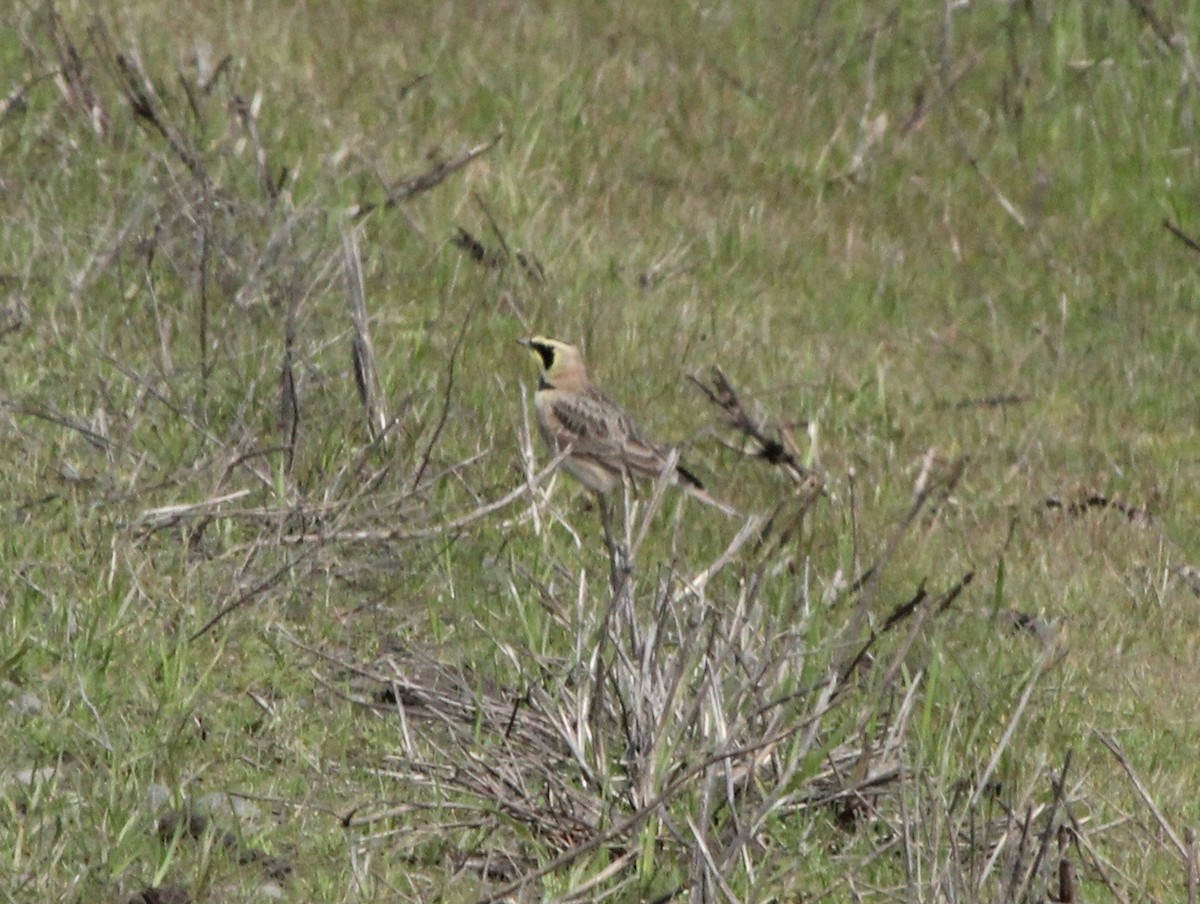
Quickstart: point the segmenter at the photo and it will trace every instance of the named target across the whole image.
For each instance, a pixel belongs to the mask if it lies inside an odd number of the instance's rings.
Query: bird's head
[[[586,371],[581,354],[576,347],[560,341],[539,336],[518,340],[520,344],[528,348],[537,359],[541,368],[541,387],[574,390],[582,388],[587,382]]]

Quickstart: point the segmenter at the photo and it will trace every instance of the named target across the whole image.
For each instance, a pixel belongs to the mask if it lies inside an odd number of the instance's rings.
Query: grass
[[[530,5],[308,4],[281,11],[226,4],[20,4],[0,32],[0,441],[5,457],[0,693],[9,729],[0,740],[1,872],[11,900],[144,900],[149,887],[216,901],[275,894],[311,900],[710,899],[1032,900],[1062,894],[1060,859],[1076,874],[1078,900],[1178,900],[1189,895],[1185,827],[1196,825],[1196,605],[1180,569],[1197,563],[1195,252],[1162,225],[1196,236],[1195,12],[1187,3],[873,6],[848,0],[795,11],[774,4]],[[549,458],[526,434],[533,367],[512,341],[535,331],[581,342],[598,378],[753,520],[743,525],[645,487],[628,533],[606,548],[596,514],[565,480],[532,485]],[[789,437],[813,484],[772,464],[686,379],[716,365],[766,439]],[[1058,627],[1051,642],[1008,626],[1014,611]],[[354,381],[354,344],[375,378],[371,411]]]

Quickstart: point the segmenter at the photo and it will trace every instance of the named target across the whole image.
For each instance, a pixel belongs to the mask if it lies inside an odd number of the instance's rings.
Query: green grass
[[[1068,848],[1085,900],[1180,900],[1187,875],[1178,855],[1097,732],[1114,737],[1175,832],[1195,823],[1197,600],[1176,570],[1198,562],[1196,254],[1163,228],[1164,217],[1197,236],[1196,76],[1181,45],[1200,41],[1200,14],[1183,2],[1153,7],[1177,45],[1167,48],[1132,4],[875,5],[847,0],[792,11],[786,4],[306,4],[285,10],[233,4],[74,4],[18,6],[0,35],[0,410],[3,582],[0,586],[0,849],[0,882],[12,900],[123,900],[151,885],[180,885],[200,900],[256,900],[270,881],[298,900],[481,899],[573,852],[520,898],[697,896],[772,899],[1017,900],[1043,831],[1065,821],[1051,785],[1070,753],[1065,799],[1085,843]],[[739,526],[668,495],[615,598],[598,517],[564,478],[534,507],[529,498],[447,528],[525,481],[522,399],[537,377],[514,339],[536,331],[582,344],[598,379],[744,512],[780,512],[697,596],[681,587],[727,548]],[[784,427],[825,485],[815,500],[756,457],[686,378],[718,364],[769,433]],[[342,233],[357,237],[381,396],[394,425],[375,442],[353,378]],[[163,841],[155,820],[217,791],[245,796],[255,808],[211,818],[219,834]],[[493,148],[425,192],[354,219],[352,209],[500,134]],[[951,829],[996,829],[1006,808],[1031,822],[1023,850],[1013,833],[985,877],[991,848],[950,844]],[[923,581],[934,600],[971,571],[975,579],[945,610],[882,627]],[[818,688],[875,630],[876,649],[819,719]],[[132,109],[117,53],[155,85],[154,115],[184,153]],[[590,699],[592,732],[573,756],[541,729]],[[1059,648],[1002,626],[1009,608],[1064,624]],[[734,748],[776,738],[751,778],[727,797]],[[860,812],[824,798],[895,761]],[[459,227],[508,260],[485,268],[451,241]],[[1027,898],[1055,890],[1053,844]],[[294,443],[280,388],[286,367],[297,390]],[[72,90],[54,81],[70,45],[81,63]],[[862,596],[847,586],[890,548],[884,567]],[[903,528],[926,461],[933,492]],[[252,848],[288,861],[290,877],[270,878]],[[595,807],[587,829],[563,830],[569,806]],[[1137,510],[1072,508],[1092,494]],[[541,264],[544,282],[515,263],[518,250]],[[738,850],[736,834],[759,816],[754,842]]]

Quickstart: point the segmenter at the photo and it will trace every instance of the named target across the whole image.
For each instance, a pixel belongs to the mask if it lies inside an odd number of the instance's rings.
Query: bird
[[[669,449],[644,437],[640,429],[620,404],[590,380],[579,348],[564,342],[540,336],[517,340],[537,357],[541,372],[534,400],[539,432],[554,454],[567,453],[562,466],[582,484],[603,497],[633,477],[656,479],[671,467],[673,483],[690,495],[730,516],[738,516],[736,509],[708,493],[699,479],[684,467],[673,464]]]

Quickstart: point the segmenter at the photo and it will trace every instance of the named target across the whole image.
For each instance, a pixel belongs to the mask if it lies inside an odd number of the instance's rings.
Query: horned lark
[[[639,429],[622,407],[602,390],[590,382],[580,351],[569,344],[539,336],[518,341],[534,353],[542,369],[534,400],[540,433],[554,453],[570,450],[562,466],[588,488],[606,495],[632,477],[658,478],[670,465],[669,450],[644,438]],[[672,475],[675,484],[691,495],[731,516],[737,515],[736,510],[707,493],[698,478],[677,464]]]

